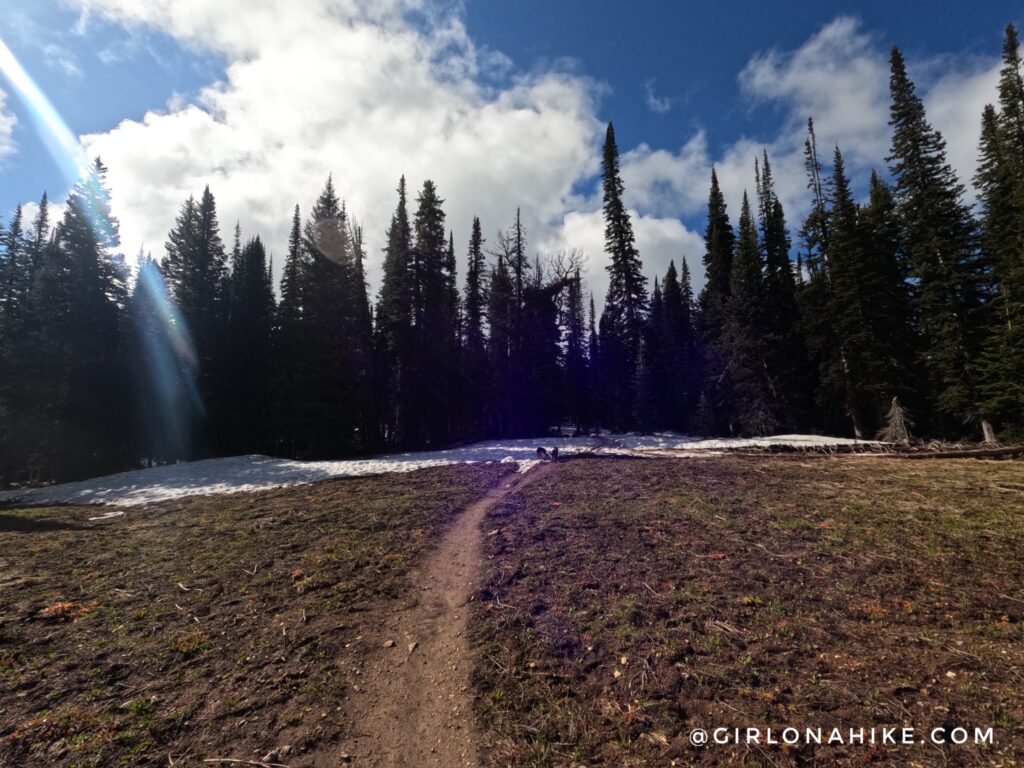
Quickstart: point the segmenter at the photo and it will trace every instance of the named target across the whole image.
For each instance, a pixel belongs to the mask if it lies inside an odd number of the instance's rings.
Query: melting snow
[[[374,458],[339,461],[300,461],[253,455],[204,460],[131,471],[73,483],[0,493],[0,504],[15,502],[33,504],[107,504],[125,506],[163,501],[197,495],[241,492],[308,483],[326,479],[412,471],[424,468],[474,462],[516,462],[521,473],[538,464],[536,449],[540,444],[548,449],[557,446],[563,456],[583,451],[658,456],[683,456],[729,449],[783,445],[805,447],[855,444],[855,440],[817,436],[797,435],[744,439],[704,439],[669,433],[651,435],[609,435],[600,437],[552,438],[488,441],[448,450],[387,455]],[[95,519],[107,519],[118,515],[110,512]]]

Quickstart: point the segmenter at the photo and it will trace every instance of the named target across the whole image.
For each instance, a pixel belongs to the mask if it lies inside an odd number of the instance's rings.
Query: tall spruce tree
[[[692,314],[693,296],[688,264],[683,259],[681,279],[672,260],[662,283],[662,316],[659,333],[664,366],[661,402],[662,423],[658,426],[684,432],[689,427],[692,414],[699,396],[698,363],[696,355],[695,333]]]
[[[782,204],[776,193],[767,151],[764,151],[759,173],[755,161],[755,172],[758,184],[759,232],[764,264],[765,355],[766,365],[775,384],[779,428],[794,431],[805,427],[810,417],[806,404],[810,398],[813,376],[807,365],[807,351],[799,329],[799,315],[796,298],[796,284],[789,255],[791,245]]]
[[[583,283],[579,268],[575,268],[569,283],[565,315],[564,392],[562,410],[576,434],[584,434],[590,428],[591,414],[591,388],[588,365],[588,346],[587,329],[583,301]]]
[[[703,353],[701,390],[704,396],[703,428],[718,433],[732,433],[735,427],[734,410],[734,394],[724,346],[725,329],[732,288],[732,271],[735,247],[735,236],[728,215],[725,200],[718,183],[716,171],[712,168],[703,260],[707,281],[700,295],[700,331]]]
[[[962,435],[964,424],[977,421],[977,350],[982,302],[980,265],[975,240],[974,222],[963,200],[964,189],[946,159],[945,139],[927,121],[924,106],[907,74],[902,53],[894,45],[891,55],[891,107],[892,145],[889,160],[909,267],[912,279],[915,318],[923,338],[922,362],[927,378],[927,390],[936,418],[935,430],[950,435]]]
[[[381,431],[386,443],[393,447],[411,447],[417,438],[410,429],[416,403],[415,358],[415,343],[413,323],[412,229],[407,208],[406,181],[402,176],[397,190],[398,202],[387,232],[382,282],[377,301],[376,327],[380,397]]]
[[[28,300],[31,351],[22,364],[32,387],[32,400],[25,415],[34,432],[20,463],[26,468],[25,480],[51,479],[64,480],[97,475],[123,468],[129,459],[128,412],[122,406],[128,395],[123,341],[128,287],[122,258],[115,252],[117,223],[110,214],[102,166],[99,161],[70,191],[63,216],[41,258]]]
[[[490,273],[487,308],[487,315],[489,331],[489,354],[492,374],[491,385],[491,398],[492,406],[489,420],[491,433],[501,438],[509,435],[512,429],[514,398],[515,394],[510,385],[510,367],[511,363],[513,322],[516,306],[513,281],[505,262],[504,254],[499,251],[495,265]]]
[[[668,352],[664,346],[666,321],[662,296],[659,280],[655,277],[649,305],[648,319],[642,335],[635,374],[633,423],[640,431],[649,431],[664,427],[665,404],[668,391],[666,376],[666,359]]]
[[[722,341],[726,363],[733,384],[735,404],[731,413],[737,429],[744,434],[764,435],[774,433],[780,425],[780,398],[776,379],[766,360],[767,311],[765,305],[766,292],[762,251],[758,238],[757,228],[746,193],[743,198],[735,252],[732,263],[731,288]]]
[[[180,313],[181,319],[194,343],[196,352],[196,380],[202,404],[202,421],[194,426],[195,434],[189,443],[193,448],[192,458],[213,454],[223,450],[227,431],[224,420],[227,408],[224,398],[224,356],[228,310],[227,256],[220,236],[215,199],[207,186],[199,202],[190,196],[183,205],[168,238],[162,272]]]
[[[347,211],[334,189],[333,178],[329,176],[321,193],[314,205],[304,231],[304,245],[310,256],[303,283],[303,326],[307,340],[309,374],[303,394],[305,409],[303,430],[310,455],[329,457],[348,454],[360,450],[366,445],[368,437],[362,430],[365,420],[370,371],[369,358],[371,343],[369,331],[361,321],[359,292],[366,289],[359,277]]]
[[[484,320],[486,307],[485,302],[486,259],[483,250],[484,239],[479,218],[474,215],[468,249],[464,301],[464,314],[462,335],[465,409],[467,414],[466,429],[468,436],[478,436],[483,434],[489,379]]]
[[[277,309],[272,337],[273,374],[272,379],[272,444],[268,447],[277,455],[295,456],[302,439],[299,432],[303,423],[303,393],[308,375],[305,346],[309,339],[304,333],[304,304],[303,297],[304,275],[309,265],[303,240],[300,207],[296,205],[293,211],[287,251],[280,285],[280,303]]]
[[[646,279],[643,275],[640,257],[636,248],[631,219],[623,201],[624,186],[620,175],[619,156],[613,124],[609,122],[603,148],[602,177],[603,213],[605,224],[605,250],[609,257],[609,285],[601,320],[603,399],[607,419],[612,426],[623,428],[629,423],[633,408],[635,370],[645,325],[647,308]]]
[[[1024,275],[1024,77],[1016,28],[1011,24],[1006,27],[999,87],[999,111],[990,105],[983,112],[979,163],[975,181],[981,207],[981,243],[986,263],[991,267],[992,298],[980,363],[979,410],[1012,438],[1024,434]]]
[[[275,307],[274,295],[267,268],[267,255],[258,235],[246,243],[233,260],[229,284],[230,299],[228,329],[226,395],[230,402],[229,437],[228,447],[231,453],[241,454],[263,452],[266,446],[270,416],[270,382],[266,372],[271,356],[271,338]]]
[[[908,346],[907,308],[902,279],[894,253],[879,228],[884,222],[886,190],[876,175],[872,176],[871,201],[862,212],[854,202],[840,150],[835,148],[831,189],[830,241],[828,254],[829,296],[826,312],[832,343],[824,352],[821,373],[823,398],[839,405],[850,420],[854,437],[871,438],[880,427],[891,399],[904,394],[907,381],[906,361],[912,350]]]
[[[433,182],[427,179],[418,196],[413,225],[415,240],[412,263],[413,271],[413,314],[415,344],[414,407],[410,420],[411,433],[417,436],[416,443],[422,445],[436,445],[451,440],[451,423],[448,417],[448,409],[451,405],[453,371],[448,367],[454,364],[452,345],[458,336],[451,310],[455,276],[449,274],[449,239],[446,233],[443,203]]]

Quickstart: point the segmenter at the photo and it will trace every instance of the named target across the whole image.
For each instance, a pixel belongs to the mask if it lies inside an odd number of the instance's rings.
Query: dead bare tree
[[[878,434],[878,439],[901,446],[909,446],[911,438],[909,428],[912,424],[906,410],[899,402],[898,397],[894,397],[887,415],[887,424]]]

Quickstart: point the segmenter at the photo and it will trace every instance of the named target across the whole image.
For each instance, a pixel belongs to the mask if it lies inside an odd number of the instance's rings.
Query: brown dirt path
[[[480,765],[476,749],[481,742],[474,718],[470,682],[471,654],[466,634],[469,601],[482,575],[482,522],[488,510],[510,494],[550,472],[555,466],[546,462],[503,482],[462,511],[439,545],[409,577],[410,594],[393,613],[384,616],[377,636],[363,638],[371,648],[351,698],[352,737],[344,741],[336,752],[318,765],[349,765],[371,768],[398,766],[451,768]]]

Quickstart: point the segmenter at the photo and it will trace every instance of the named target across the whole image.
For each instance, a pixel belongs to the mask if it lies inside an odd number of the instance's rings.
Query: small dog
[[[551,453],[551,458],[553,461],[557,461],[559,453],[559,450],[557,446],[556,446],[552,448]]]

